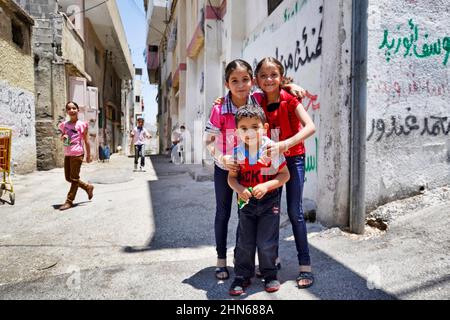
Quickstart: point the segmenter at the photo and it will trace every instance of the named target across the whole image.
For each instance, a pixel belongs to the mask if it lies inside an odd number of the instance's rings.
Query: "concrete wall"
[[[80,35],[74,28],[74,27],[70,21],[65,19],[64,27],[62,31],[62,35],[63,39],[62,44],[62,49],[63,57],[69,59],[74,66],[79,70],[85,70],[84,40],[82,39]]]
[[[62,50],[64,22],[63,17],[57,14],[58,4],[55,0],[15,0],[25,11],[33,17],[38,17],[33,28],[33,36],[32,40],[34,60],[35,84],[34,82],[36,107],[36,140],[37,166],[41,171],[63,166],[63,146],[59,138],[59,134],[57,128],[57,124],[65,118],[65,112],[64,107],[67,100],[67,91],[66,67],[62,59],[63,48]]]
[[[88,84],[99,88],[99,96],[101,96],[101,93],[104,75],[104,69],[105,51],[103,46],[97,35],[94,30],[92,25],[89,19],[85,19],[85,47],[84,45],[85,53],[85,64],[87,73],[92,77],[92,81]],[[95,54],[96,48],[98,53],[98,63],[95,59]]]
[[[448,1],[404,0],[395,1],[382,0],[369,2],[369,37],[368,84],[367,141],[367,161],[366,196],[368,210],[392,200],[416,194],[423,188],[427,189],[450,184],[450,88],[449,84],[450,78],[449,66],[450,42],[449,34],[450,26]]]
[[[323,21],[322,63],[320,71],[320,126],[318,135],[319,145],[317,164],[318,168],[317,213],[319,219],[327,226],[348,226],[349,221],[350,151],[351,95],[351,24],[352,0],[324,0]]]
[[[35,122],[34,76],[33,65],[33,59],[31,55],[30,39],[31,37],[31,26],[17,19],[6,7],[0,6],[0,54],[0,127],[5,127],[13,129],[12,146],[12,153],[11,157],[13,162],[17,163],[16,171],[19,173],[27,173],[36,170],[36,145]],[[24,45],[23,50],[12,41],[11,18],[15,19],[17,23],[21,24],[24,37]]]

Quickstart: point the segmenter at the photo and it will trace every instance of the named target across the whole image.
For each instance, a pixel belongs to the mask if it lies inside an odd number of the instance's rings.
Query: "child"
[[[78,120],[79,106],[74,102],[68,102],[66,105],[66,111],[71,120],[63,122],[58,126],[62,134],[61,138],[64,142],[64,153],[65,151],[64,165],[65,179],[72,184],[65,203],[60,208],[61,211],[66,210],[72,207],[78,188],[79,187],[86,191],[90,201],[92,199],[93,195],[94,186],[81,181],[79,175],[85,152],[86,150],[86,162],[91,163],[90,146],[88,139],[88,122],[83,122]]]
[[[215,227],[216,249],[218,257],[215,272],[217,280],[225,280],[229,278],[226,260],[228,224],[231,213],[232,199],[233,190],[229,186],[227,182],[228,176],[228,171],[235,171],[239,169],[239,165],[235,164],[232,158],[232,152],[237,142],[235,135],[236,126],[234,117],[238,109],[247,104],[258,104],[257,97],[250,94],[253,84],[253,74],[252,67],[244,60],[238,59],[229,63],[225,70],[225,84],[229,91],[228,95],[217,100],[212,108],[210,118],[205,130],[206,133],[205,138],[207,148],[213,157],[215,163],[214,170],[214,179],[216,202]],[[298,92],[299,96],[303,97],[304,91],[301,87],[291,85],[290,90]]]
[[[185,161],[183,160],[184,156],[183,157],[184,145],[183,147],[184,141],[185,127],[186,126],[182,125],[180,127],[175,129],[172,133],[171,138],[172,142],[172,146],[169,148],[170,152],[171,160],[168,162],[173,163],[180,164]]]
[[[140,167],[141,171],[145,165],[145,138],[149,139],[152,137],[149,133],[144,127],[144,118],[137,118],[137,126],[130,133],[130,135],[133,140],[134,147],[135,149],[134,170],[137,170],[138,160],[141,156]]]
[[[248,203],[238,213],[239,218],[238,239],[235,254],[235,270],[236,276],[231,286],[229,293],[233,296],[241,295],[255,273],[255,256],[256,246],[258,249],[259,269],[265,281],[265,291],[274,292],[279,290],[280,284],[277,278],[277,270],[276,261],[278,254],[280,212],[279,209],[280,205],[279,188],[289,180],[289,175],[283,155],[278,158],[270,158],[260,159],[266,147],[271,143],[270,139],[264,136],[269,127],[264,112],[260,106],[248,105],[236,111],[236,123],[238,135],[242,142],[234,149],[234,155],[240,166],[239,172],[229,171],[228,182],[230,186],[238,195],[238,199]]]
[[[238,170],[239,166],[231,161],[231,157],[232,151],[236,144],[234,130],[235,132],[235,121],[234,116],[237,110],[249,102],[251,103],[255,102],[249,94],[253,84],[253,74],[251,66],[243,60],[237,59],[228,64],[225,71],[225,85],[229,89],[229,93],[224,99],[224,104],[218,103],[213,106],[210,118],[205,130],[207,134],[206,139],[207,147],[214,159],[215,164],[214,169],[214,179],[216,202],[215,227],[216,249],[218,257],[217,261],[216,276],[217,280],[224,280],[229,278],[226,260],[228,224],[231,212],[233,190],[228,186],[228,170]]]
[[[286,185],[288,214],[292,225],[298,255],[299,267],[299,274],[296,280],[299,288],[306,288],[312,286],[314,279],[311,270],[311,265],[307,240],[307,231],[303,213],[302,200],[305,170],[305,149],[303,141],[315,133],[315,125],[299,100],[281,88],[284,72],[284,66],[274,58],[264,58],[257,66],[255,71],[257,84],[264,93],[264,97],[261,104],[268,119],[272,135],[271,139],[278,142],[267,148],[267,152],[285,154],[287,165],[291,178]]]

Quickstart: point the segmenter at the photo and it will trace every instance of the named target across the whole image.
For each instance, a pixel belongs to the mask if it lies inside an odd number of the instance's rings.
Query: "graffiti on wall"
[[[305,0],[297,1],[295,3],[292,7],[286,8],[283,15],[284,19],[284,22],[288,22],[289,21],[298,14],[307,3],[309,1]]]
[[[12,127],[16,136],[19,137],[28,137],[32,135],[32,131],[34,124],[33,114],[34,102],[34,96],[30,93],[22,89],[9,86],[6,82],[0,81],[0,125],[6,125]]]
[[[305,108],[306,111],[310,110],[315,111],[319,109],[320,109],[320,104],[318,96],[313,94],[308,91],[306,91],[306,95],[303,99],[302,103]]]
[[[442,136],[448,136],[450,131],[450,116],[428,116],[421,119],[412,114],[405,117],[399,116],[391,116],[391,119],[372,119],[371,124],[371,128],[369,136],[367,137],[367,141],[374,140],[379,143],[383,138],[387,139],[393,136],[408,136],[414,132],[418,132],[422,136],[429,136],[433,137]],[[408,108],[408,112],[412,109]]]
[[[429,77],[418,77],[415,71],[412,70],[412,66],[410,66],[410,70],[401,76],[391,81],[386,81],[384,78],[378,79],[375,74],[369,85],[373,88],[374,92],[387,96],[388,100],[395,102],[401,101],[400,99],[412,96],[418,96],[425,95],[428,97],[442,97],[450,94],[450,87],[447,78],[437,76]]]
[[[389,62],[397,55],[401,56],[404,58],[413,58],[424,59],[439,55],[442,59],[442,65],[447,66],[450,54],[450,36],[444,36],[430,35],[426,30],[421,33],[421,29],[419,25],[415,23],[413,19],[408,19],[408,29],[409,34],[399,36],[395,35],[401,32],[402,25],[397,26],[395,32],[388,29],[384,30],[383,40],[379,46],[379,50],[384,50],[386,61]]]
[[[321,56],[322,38],[322,14],[323,8],[321,5],[318,9],[318,13],[320,14],[319,25],[313,26],[304,26],[300,35],[300,39],[296,40],[295,48],[290,52],[283,52],[277,47],[275,51],[275,57],[284,65],[286,74],[290,70],[297,72],[299,68],[317,58]],[[315,19],[311,19],[311,21],[315,21]]]

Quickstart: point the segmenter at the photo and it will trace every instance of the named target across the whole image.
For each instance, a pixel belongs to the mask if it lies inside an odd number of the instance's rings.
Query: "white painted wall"
[[[35,102],[33,93],[20,88],[14,87],[4,80],[0,80],[0,127],[5,127],[13,130],[11,160],[18,165],[16,169],[19,173],[28,173],[36,170],[36,146],[35,123]]]
[[[369,1],[368,111],[367,116],[367,163],[366,198],[368,209],[400,197],[411,195],[419,191],[420,187],[430,188],[442,186],[450,183],[450,85],[450,59],[444,64],[450,53],[450,41],[449,34],[450,26],[448,1],[406,0],[391,1],[387,0]],[[439,44],[441,53],[424,56],[424,45]],[[384,42],[386,32],[388,43],[393,48],[388,49]],[[445,40],[447,50],[443,49]]]
[[[133,100],[134,106],[134,121],[135,125],[137,123],[136,120],[137,115],[141,115],[143,111],[142,110],[142,97],[143,99],[142,92],[142,81],[136,78],[135,77],[134,84],[134,96]],[[139,96],[140,96],[140,102],[136,102],[136,97]]]

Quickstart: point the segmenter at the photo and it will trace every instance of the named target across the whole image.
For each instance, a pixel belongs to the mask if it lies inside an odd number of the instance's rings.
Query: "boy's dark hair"
[[[263,109],[259,106],[253,104],[249,104],[240,108],[239,108],[235,116],[235,122],[237,127],[239,122],[239,121],[244,118],[258,118],[263,124],[267,123],[267,120]]]
[[[77,109],[78,111],[79,109],[79,107],[77,103],[72,101],[71,101],[67,102],[67,103],[65,107],[66,111],[68,109],[66,108],[70,105],[68,104],[73,104]]]
[[[253,73],[252,68],[249,63],[241,59],[238,59],[234,60],[227,65],[225,71],[225,78],[226,82],[228,82],[232,72],[236,70],[239,66],[240,67],[246,70],[251,78],[253,78]]]

